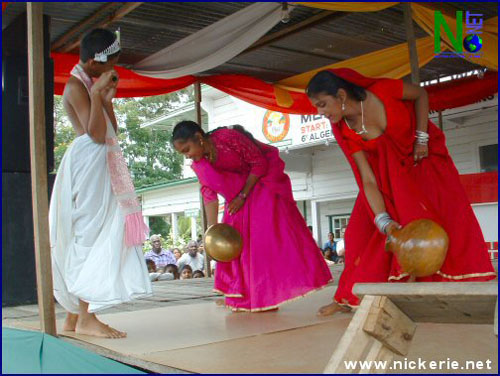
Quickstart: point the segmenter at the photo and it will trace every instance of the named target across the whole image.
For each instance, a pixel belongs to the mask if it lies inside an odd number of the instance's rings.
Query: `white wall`
[[[480,225],[485,239],[485,241],[498,241],[498,203],[493,203],[491,204],[482,204],[472,205],[473,210]]]
[[[199,182],[193,182],[195,183],[183,184],[156,190],[148,191],[141,193],[143,205],[143,216],[159,216],[174,213],[181,213],[188,209],[195,209],[200,207],[199,202]]]

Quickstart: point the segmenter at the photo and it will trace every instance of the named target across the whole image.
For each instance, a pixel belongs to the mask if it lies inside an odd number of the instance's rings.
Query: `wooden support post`
[[[27,2],[28,53],[29,95],[30,145],[32,196],[36,269],[37,291],[41,330],[45,333],[56,336],[55,309],[53,291],[51,261],[48,216],[48,178],[47,173],[45,108],[43,34],[43,3],[33,2]]]
[[[412,340],[416,330],[416,323],[403,313],[389,298],[382,296],[365,295],[357,311],[337,346],[333,355],[323,373],[385,373],[388,369],[379,369],[377,364],[373,361],[386,361],[388,366],[396,353],[400,355],[407,355]],[[372,360],[372,369],[362,369],[359,362],[368,363]]]
[[[438,125],[442,132],[444,129],[443,122],[442,111],[440,111],[442,110],[438,111]],[[440,77],[438,77],[437,82],[438,80],[438,85],[440,82]]]
[[[340,341],[335,348],[335,350],[323,373],[327,374],[348,373],[355,373],[356,370],[347,368],[347,362],[352,361],[362,360],[361,357],[368,347],[373,345],[374,339],[363,330],[363,326],[369,314],[372,305],[379,301],[381,297],[369,296],[365,296],[362,301]]]
[[[364,331],[371,335],[392,351],[401,355],[407,355],[409,350],[410,345],[416,330],[416,324],[386,297],[381,297],[377,305],[373,305],[371,310],[363,327]]]
[[[196,121],[203,129],[202,119],[201,100],[202,102],[201,85],[199,81],[194,84],[195,94],[195,103]],[[200,203],[201,225],[203,234],[205,234],[207,227],[206,215],[202,196],[200,191],[199,197]],[[207,277],[211,277],[212,274],[210,264],[211,258],[205,250],[205,269],[206,273],[205,273]]]
[[[413,24],[411,7],[411,3],[403,3],[404,11],[404,15],[405,27],[406,31],[409,50],[411,71],[411,75],[412,83],[418,86],[420,82],[419,71],[418,54],[416,45],[416,41]]]

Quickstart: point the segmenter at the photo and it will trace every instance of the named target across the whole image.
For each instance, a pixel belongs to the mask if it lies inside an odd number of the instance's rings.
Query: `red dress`
[[[417,278],[417,281],[486,281],[496,278],[479,224],[474,214],[459,178],[459,174],[446,148],[444,133],[432,122],[428,121],[429,145],[429,156],[414,166],[413,153],[416,125],[414,102],[402,100],[403,84],[402,80],[366,78],[351,70],[344,69],[332,71],[337,75],[366,88],[383,102],[387,118],[387,126],[384,134],[366,142],[343,122],[332,124],[333,133],[351,165],[360,190],[345,235],[345,269],[341,276],[335,298],[336,302],[359,305],[359,298],[352,294],[353,284],[362,282],[406,281],[409,276],[402,272],[393,253],[385,250],[386,237],[380,233],[374,224],[374,216],[364,193],[359,172],[351,154],[363,150],[374,173],[388,212],[392,218],[403,226],[416,219],[425,218],[434,220],[445,229],[450,239],[447,257],[440,271],[429,277]]]

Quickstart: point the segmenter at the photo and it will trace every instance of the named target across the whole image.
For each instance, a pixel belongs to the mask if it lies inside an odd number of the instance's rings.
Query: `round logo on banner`
[[[267,110],[264,116],[262,131],[266,139],[271,142],[277,142],[283,140],[287,136],[290,126],[290,119],[289,115],[278,112]]]

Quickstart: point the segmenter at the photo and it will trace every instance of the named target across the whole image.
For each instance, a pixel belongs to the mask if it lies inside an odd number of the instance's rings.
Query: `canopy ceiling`
[[[252,47],[225,63],[202,74],[223,74],[232,73],[243,74],[274,82],[293,75],[405,42],[406,38],[402,3],[381,11],[373,12],[333,12],[297,5],[291,13],[291,20],[287,23],[280,23],[271,30]],[[252,4],[248,2],[147,2],[141,3],[119,2],[44,2],[44,13],[51,17],[50,36],[53,51],[78,53],[78,39],[92,27],[105,26],[114,29],[120,27],[123,50],[121,63],[127,67],[207,26]],[[420,69],[420,77],[423,81],[476,69],[477,65],[459,58],[435,59]],[[455,3],[446,3],[450,9],[467,10],[473,6],[474,10],[483,13],[485,19],[498,15],[497,3]],[[2,29],[6,28],[15,18],[25,12],[26,3],[9,3],[2,15]],[[414,22],[416,37],[424,37],[428,35]]]

